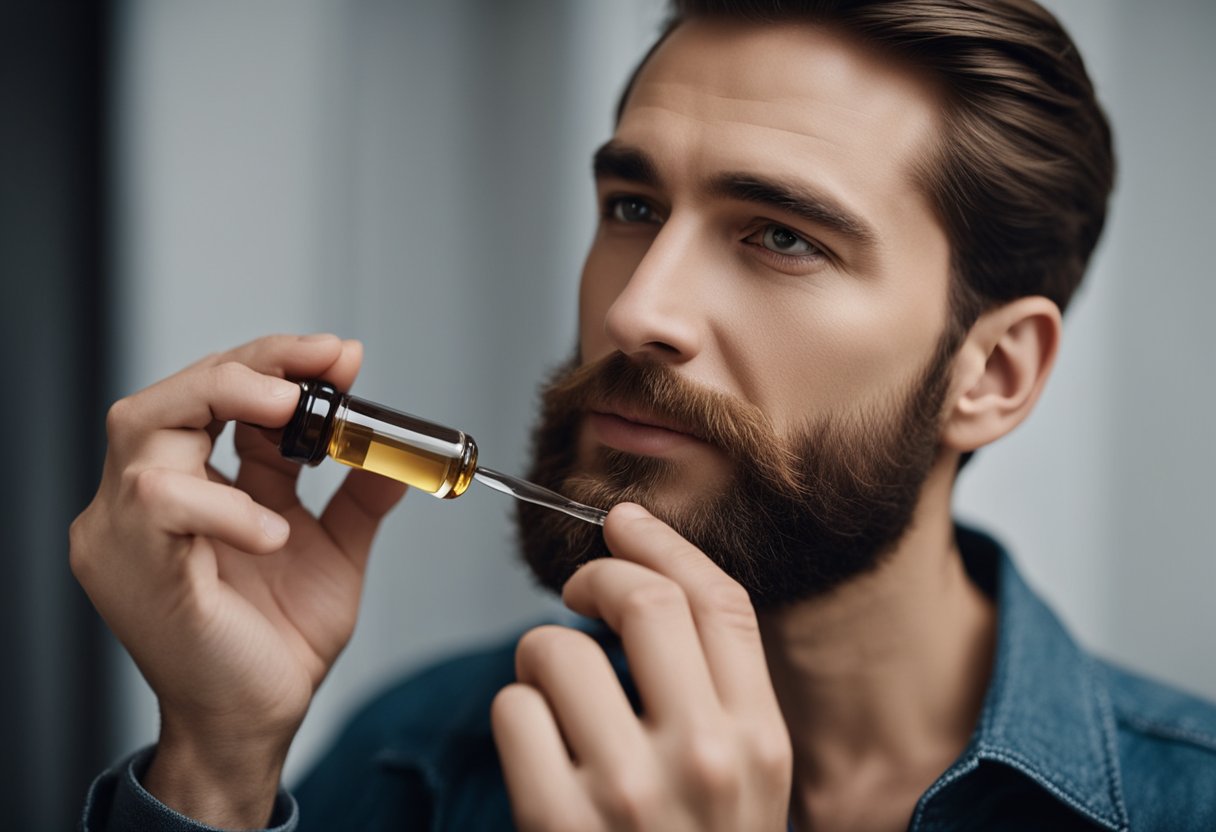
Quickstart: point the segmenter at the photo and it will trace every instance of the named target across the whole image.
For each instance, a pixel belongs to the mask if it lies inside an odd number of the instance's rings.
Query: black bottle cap
[[[285,426],[279,446],[280,453],[286,458],[306,465],[316,465],[325,457],[335,414],[342,395],[331,384],[318,380],[300,381],[301,394],[296,410],[290,422]]]

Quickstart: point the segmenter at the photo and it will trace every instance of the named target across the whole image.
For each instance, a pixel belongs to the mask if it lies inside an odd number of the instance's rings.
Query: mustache
[[[747,460],[761,470],[765,479],[787,493],[798,496],[806,489],[799,475],[799,457],[780,439],[767,416],[756,406],[720,392],[707,389],[682,377],[668,365],[653,361],[635,361],[619,351],[591,363],[563,368],[545,389],[544,406],[548,417],[572,422],[590,410],[628,410],[651,416],[679,430],[717,447],[734,460]]]

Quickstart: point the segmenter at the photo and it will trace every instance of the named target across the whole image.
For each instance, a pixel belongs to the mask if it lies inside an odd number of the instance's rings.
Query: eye
[[[785,227],[774,225],[769,225],[762,230],[760,241],[760,245],[772,252],[780,254],[795,256],[817,253],[821,251],[819,247]]]
[[[751,248],[756,256],[762,257],[772,267],[790,274],[802,274],[822,267],[835,261],[830,250],[783,225],[758,220],[753,230],[740,241]]]
[[[659,223],[660,219],[656,211],[645,201],[636,197],[623,196],[610,198],[605,205],[605,217],[623,223]]]

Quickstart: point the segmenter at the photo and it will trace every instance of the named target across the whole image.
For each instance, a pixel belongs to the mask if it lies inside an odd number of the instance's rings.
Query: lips
[[[604,406],[597,406],[590,409],[587,416],[589,425],[597,440],[606,446],[630,453],[651,456],[663,456],[694,443],[704,443],[702,439],[673,421],[632,409]]]

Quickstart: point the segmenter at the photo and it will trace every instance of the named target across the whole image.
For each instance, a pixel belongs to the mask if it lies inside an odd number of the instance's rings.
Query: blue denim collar
[[[957,540],[972,579],[998,602],[998,634],[993,672],[979,722],[969,744],[960,757],[920,799],[909,828],[918,830],[937,799],[948,801],[948,786],[973,771],[983,762],[1000,764],[1020,773],[1068,807],[1109,830],[1127,830],[1128,818],[1120,781],[1113,710],[1105,678],[1094,659],[1081,650],[1054,615],[1024,582],[1004,548],[987,535],[959,526]],[[488,703],[498,689],[513,680],[511,652],[505,650],[501,667],[469,687],[469,696],[451,702],[451,706],[411,731],[393,737],[377,756],[381,765],[420,777],[434,797],[433,828],[440,828],[448,801],[460,799],[449,789],[467,775],[471,760],[480,757],[492,739]],[[601,625],[582,620],[577,624],[599,640],[631,691],[623,656],[615,637]]]
[[[1021,773],[1069,807],[1109,830],[1124,830],[1129,824],[1121,787],[1115,721],[1106,681],[1094,659],[1080,649],[1056,617],[1024,582],[1006,551],[992,539],[974,530],[958,527],[958,543],[974,579],[983,587],[983,573],[994,574],[998,617],[998,634],[994,667],[978,725],[966,750],[949,770],[923,795],[912,822],[913,830],[933,798],[955,780],[975,769],[983,760],[1003,764]]]

